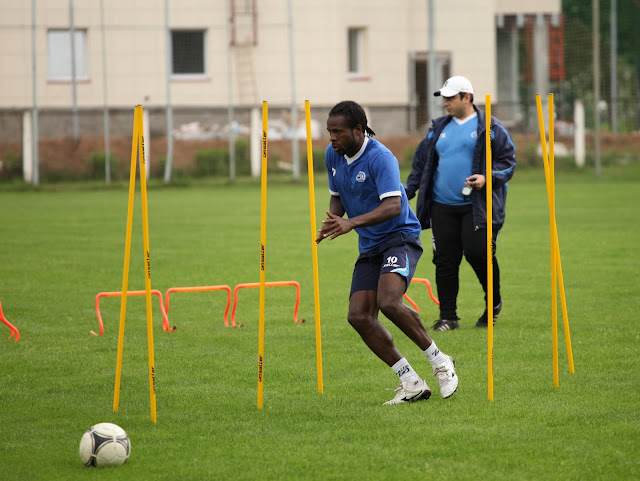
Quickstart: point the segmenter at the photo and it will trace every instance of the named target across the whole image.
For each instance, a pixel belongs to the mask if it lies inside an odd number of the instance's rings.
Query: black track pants
[[[457,319],[457,298],[459,287],[459,268],[463,254],[473,269],[484,290],[486,303],[487,281],[487,268],[486,229],[475,230],[472,215],[472,205],[451,206],[433,202],[431,206],[431,225],[433,245],[433,262],[436,268],[436,281],[438,296],[440,303],[440,319]],[[493,291],[494,307],[500,302],[500,272],[495,254],[496,250],[496,241],[498,232],[494,225],[492,247],[493,267]]]

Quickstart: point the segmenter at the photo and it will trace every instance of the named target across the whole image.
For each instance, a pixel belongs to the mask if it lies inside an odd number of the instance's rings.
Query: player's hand
[[[326,213],[328,217],[322,221],[322,226],[319,230],[319,234],[316,240],[316,244],[328,237],[332,240],[341,235],[347,233],[353,229],[352,225],[350,221],[327,211]]]
[[[484,186],[486,182],[486,179],[484,175],[479,174],[475,174],[466,178],[465,185],[469,185],[472,189],[477,190],[481,190]]]

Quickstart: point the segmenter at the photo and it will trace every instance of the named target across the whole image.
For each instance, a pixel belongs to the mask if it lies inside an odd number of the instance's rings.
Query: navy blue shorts
[[[400,233],[391,236],[380,246],[369,252],[360,255],[357,260],[353,272],[350,296],[355,292],[363,290],[378,290],[378,282],[381,275],[385,273],[395,272],[405,277],[407,288],[415,272],[417,264],[423,252],[420,239]]]

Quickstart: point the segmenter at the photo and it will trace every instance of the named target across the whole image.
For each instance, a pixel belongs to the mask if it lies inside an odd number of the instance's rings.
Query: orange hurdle
[[[293,317],[294,323],[301,323],[304,321],[298,321],[297,315],[300,297],[300,286],[298,282],[294,281],[276,281],[272,282],[265,282],[265,287],[288,286],[296,286],[296,300]],[[238,290],[242,288],[256,288],[260,287],[260,283],[243,283],[235,286],[234,291],[234,302],[231,319],[232,327],[236,327],[235,319],[235,315],[238,299]]]
[[[2,306],[0,302],[0,320],[6,325],[10,328],[11,332],[9,339],[15,336],[15,342],[19,342],[20,335],[19,330],[8,321],[5,317],[2,310]]]
[[[229,327],[228,320],[228,313],[231,302],[231,288],[227,285],[217,285],[215,286],[207,286],[185,287],[173,287],[168,289],[165,294],[165,311],[168,315],[169,307],[169,297],[172,292],[200,292],[204,291],[227,290],[227,304],[224,316],[224,323],[226,327]]]
[[[104,330],[102,318],[100,312],[99,302],[101,297],[121,297],[123,292],[117,291],[115,292],[101,292],[96,297],[96,312],[100,327],[100,335],[103,335]],[[164,307],[162,295],[160,291],[153,289],[155,290],[151,290],[151,294],[158,295],[160,307],[163,319],[163,330],[167,331],[170,330],[168,318]],[[139,290],[137,291],[127,291],[127,296],[135,296],[146,295],[146,290]],[[90,331],[92,334],[97,335],[94,331]]]
[[[413,278],[411,283],[422,283],[426,285],[428,290],[429,295],[435,304],[439,306],[440,304],[438,300],[434,295],[432,290],[431,285],[429,280],[425,278]],[[404,297],[413,307],[419,313],[419,309],[416,303],[405,293]]]

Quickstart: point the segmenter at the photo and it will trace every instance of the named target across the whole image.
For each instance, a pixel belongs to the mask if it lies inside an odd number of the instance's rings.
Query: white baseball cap
[[[434,96],[452,97],[460,93],[474,93],[472,85],[470,81],[466,78],[462,76],[455,76],[448,79],[440,90],[434,92]]]

